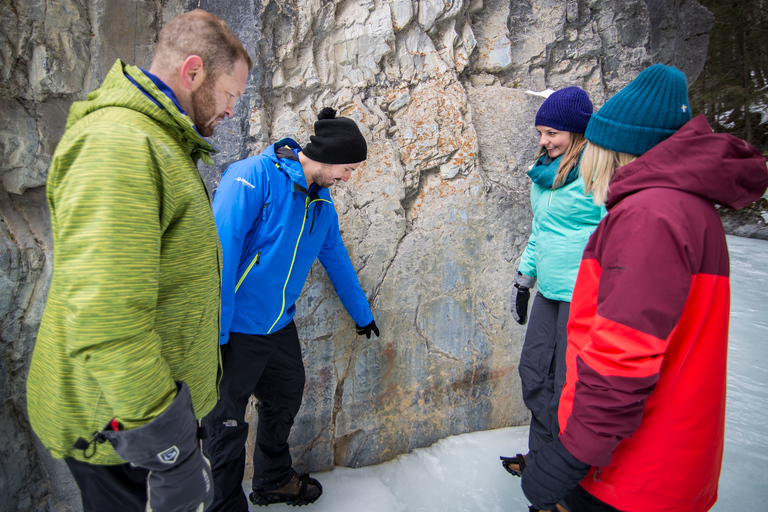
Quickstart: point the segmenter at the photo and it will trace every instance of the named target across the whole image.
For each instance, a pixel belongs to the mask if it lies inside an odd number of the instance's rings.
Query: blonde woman
[[[568,324],[567,377],[559,408],[560,436],[539,450],[527,466],[522,479],[523,491],[536,508],[550,509],[565,496],[571,512],[676,512],[709,510],[716,501],[724,438],[726,364],[729,312],[729,258],[724,231],[713,202],[739,209],[760,198],[768,186],[766,162],[757,150],[734,136],[713,133],[704,116],[690,120],[686,79],[678,69],[656,64],[643,72],[592,116],[585,134],[588,141],[581,165],[587,191],[592,193],[596,204],[605,202],[608,212],[587,244],[579,270]]]

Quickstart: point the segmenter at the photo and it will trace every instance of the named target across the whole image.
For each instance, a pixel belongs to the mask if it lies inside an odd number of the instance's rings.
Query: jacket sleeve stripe
[[[660,370],[668,339],[660,339],[602,317],[595,315],[590,334],[590,341],[578,355],[591,368],[603,375],[615,375],[623,377],[644,377],[657,374]]]

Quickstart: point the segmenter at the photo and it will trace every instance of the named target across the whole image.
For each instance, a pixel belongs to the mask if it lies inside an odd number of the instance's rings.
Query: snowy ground
[[[515,427],[450,437],[384,464],[355,469],[339,467],[330,472],[314,474],[323,484],[325,494],[311,507],[299,509],[282,505],[271,505],[269,509],[252,506],[251,511],[266,510],[270,512],[306,510],[310,512],[460,512],[527,511],[528,503],[520,489],[519,480],[506,473],[500,465],[499,456],[527,452],[527,427]],[[726,440],[718,503],[711,510],[721,512],[737,509],[747,511],[768,510],[768,241],[728,237],[731,259],[732,305],[728,370]],[[250,487],[250,481],[244,483],[245,490]]]

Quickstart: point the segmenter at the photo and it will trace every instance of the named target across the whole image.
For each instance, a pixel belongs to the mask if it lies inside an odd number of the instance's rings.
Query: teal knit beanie
[[[639,156],[670,136],[691,119],[686,78],[681,71],[673,67],[657,64],[646,69],[634,80],[606,102],[597,112],[592,115],[585,133],[586,139],[594,144],[607,149]]]

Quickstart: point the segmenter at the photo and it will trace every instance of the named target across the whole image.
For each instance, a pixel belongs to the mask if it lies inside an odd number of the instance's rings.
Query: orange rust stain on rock
[[[465,370],[460,378],[449,381],[442,385],[435,385],[419,386],[417,382],[415,386],[403,387],[395,383],[389,383],[383,391],[373,398],[379,408],[377,414],[382,415],[390,410],[393,414],[402,414],[402,407],[407,407],[413,402],[429,397],[433,400],[437,397],[449,397],[470,390],[477,385],[485,383],[495,384],[499,380],[507,380],[512,376],[517,376],[517,366],[514,365],[495,369],[488,369],[483,367]]]
[[[387,360],[387,369],[385,373],[382,377],[382,380],[385,380],[391,373],[394,366],[394,356],[395,354],[394,349],[394,345],[392,342],[388,342],[386,348],[383,353]]]
[[[466,102],[466,92],[458,83],[441,80],[435,80],[415,90],[411,95],[411,102],[406,108],[402,117],[403,125],[409,127],[413,136],[405,139],[403,129],[399,133],[399,141],[403,163],[408,167],[417,171],[443,164],[449,161],[464,167],[468,165],[476,147],[476,133],[466,124],[462,110]],[[458,151],[462,152],[459,159],[451,156]]]

